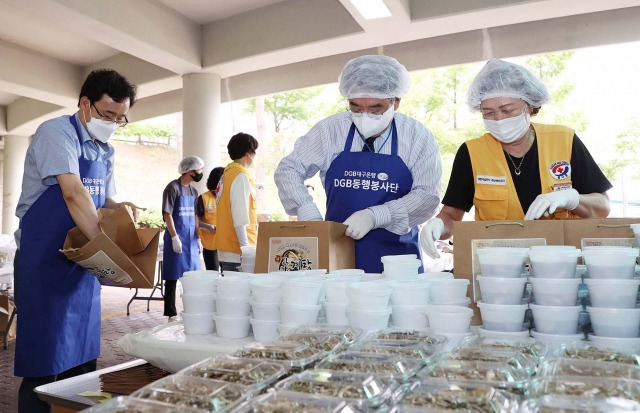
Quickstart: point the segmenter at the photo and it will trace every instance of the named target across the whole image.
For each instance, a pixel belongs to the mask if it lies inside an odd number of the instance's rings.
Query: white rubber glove
[[[180,240],[178,235],[175,235],[177,236],[171,238],[172,242],[172,246],[175,253],[182,253],[182,244]]]
[[[202,242],[200,238],[198,238],[197,241],[198,245],[198,249],[199,253],[202,253],[203,251],[203,246]]]
[[[298,221],[323,221],[323,218],[315,203],[310,203],[312,204],[307,204],[302,206],[297,209],[297,217]]]
[[[422,230],[420,236],[420,240],[422,248],[429,257],[433,259],[437,259],[441,257],[440,256],[435,245],[435,242],[440,239],[441,236],[444,231],[444,222],[439,218],[434,218],[429,220]]]
[[[354,213],[343,223],[348,226],[345,232],[346,235],[356,240],[362,239],[366,234],[372,230],[375,224],[375,217],[372,211],[365,209],[366,210],[361,210]]]
[[[575,210],[579,204],[579,193],[574,189],[568,189],[539,195],[530,206],[525,217],[525,220],[536,220],[543,216],[547,217],[559,209]]]

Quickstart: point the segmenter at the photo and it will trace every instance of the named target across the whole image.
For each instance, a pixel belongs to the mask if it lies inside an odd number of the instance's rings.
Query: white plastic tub
[[[577,334],[579,316],[583,306],[575,306],[575,299],[574,306],[547,306],[530,304],[533,314],[534,322],[536,327],[536,331],[545,334],[560,335]]]
[[[493,331],[510,332],[521,332],[523,328],[525,313],[529,305],[501,305],[485,303],[480,300],[477,304],[480,309],[483,323],[484,329]]]
[[[531,248],[529,255],[532,268],[531,276],[535,278],[566,279],[571,279],[575,277],[577,261],[581,256],[581,250],[575,248],[570,246],[563,247],[559,246],[551,246],[544,248]]]
[[[215,312],[215,294],[180,294],[183,302],[184,312],[188,314],[211,314]]]
[[[384,273],[385,277],[393,279],[412,280],[417,278],[419,269],[422,265],[422,261],[415,258],[398,259],[394,257],[383,257],[382,262],[384,266]]]
[[[287,325],[313,324],[317,323],[318,317],[322,305],[299,305],[284,303],[285,302],[279,304],[281,319],[281,323]]]
[[[432,305],[426,307],[425,312],[428,318],[428,322],[431,330],[437,334],[456,334],[468,332],[473,314],[473,310],[465,307],[445,305]]]
[[[354,282],[360,282],[362,278],[361,277],[349,278],[345,279],[341,277],[340,278],[332,279],[327,280],[324,284],[324,289],[326,293],[326,302],[344,303],[348,303],[349,301],[347,294],[347,285]]]
[[[217,314],[223,317],[243,317],[248,316],[251,309],[251,307],[249,303],[250,299],[248,298],[233,298],[225,297],[217,295],[215,300],[216,304]]]
[[[278,324],[278,331],[280,335],[286,334],[290,332],[296,328],[297,327],[299,326],[295,325],[288,325]]]
[[[288,304],[303,305],[317,305],[319,300],[322,289],[322,284],[318,283],[306,282],[299,279],[291,280],[284,282],[280,285],[282,292],[282,301]]]
[[[365,273],[362,277],[362,282],[368,282],[383,279],[384,277],[384,275],[383,274],[371,273]]]
[[[184,328],[185,334],[190,335],[204,335],[211,334],[215,331],[214,314],[188,314],[183,311],[180,314],[183,321]]]
[[[454,277],[452,273],[448,272],[430,272],[432,273],[428,273],[418,274],[417,279],[420,281],[428,281],[446,279],[454,279]]]
[[[314,270],[305,270],[304,272],[306,276],[316,276],[328,274],[326,269],[316,269]]]
[[[507,340],[515,340],[527,338],[529,337],[529,330],[527,329],[523,330],[519,332],[503,332],[487,330],[483,328],[478,328],[478,334],[489,338],[493,338]]]
[[[342,269],[338,270],[330,271],[329,275],[337,275],[338,277],[353,276],[362,276],[366,273],[365,272],[364,270],[356,269]]]
[[[230,277],[223,277],[218,279],[217,284],[218,296],[230,298],[247,298],[250,296],[251,288],[250,284],[251,280],[250,278],[242,276],[232,276]]]
[[[447,305],[464,307],[468,307],[471,303],[471,299],[468,297],[461,301],[449,302],[447,302],[438,304],[432,303],[430,301],[429,305]]]
[[[256,302],[252,300],[250,304],[253,310],[254,318],[258,320],[271,321],[278,321],[281,319],[280,314],[279,303],[266,303]]]
[[[515,305],[521,304],[521,301],[525,290],[525,286],[527,282],[527,278],[500,278],[481,276],[476,276],[479,283],[483,302],[490,304]]]
[[[639,253],[637,248],[629,248],[621,247],[617,248],[611,247],[592,247],[584,249],[583,256],[587,269],[587,274],[590,279],[632,279],[635,274],[636,259]]]
[[[263,303],[279,303],[282,299],[281,286],[280,288],[281,283],[287,281],[288,277],[277,275],[269,275],[260,278],[254,279],[250,282],[251,292],[252,290],[253,301]]]
[[[438,304],[443,304],[449,302],[459,302],[465,299],[467,295],[467,292],[470,281],[466,279],[445,279],[441,280],[432,280],[430,283],[430,294],[431,302]]]
[[[253,257],[255,258],[257,250],[256,246],[240,246],[242,255],[243,258],[248,257]]]
[[[519,278],[525,271],[525,266],[527,258],[530,249],[524,248],[496,248],[490,247],[477,250],[482,275],[486,277],[507,278]]]
[[[392,311],[391,319],[394,325],[399,328],[405,328],[409,329],[429,327],[428,319],[425,313],[427,307],[426,305],[416,306],[409,306],[391,305]]]
[[[565,307],[575,306],[578,298],[578,292],[582,281],[580,278],[562,279],[535,278],[531,277],[528,281],[532,284],[534,299],[536,304],[546,306],[567,306]]]
[[[195,270],[197,271],[192,271],[184,272],[182,278],[196,277],[203,276],[207,276],[215,278],[219,278],[219,274],[217,271],[203,270]]]
[[[543,342],[547,344],[549,348],[549,354],[551,354],[557,349],[563,345],[567,345],[576,341],[581,341],[585,339],[584,333],[580,333],[563,335],[546,334],[536,331],[536,329],[532,329],[530,333],[532,337]]]
[[[612,349],[620,351],[631,352],[636,352],[640,345],[640,338],[621,338],[601,337],[590,334],[588,336],[589,341],[595,346],[602,349]]]
[[[220,279],[211,275],[204,275],[202,276],[194,276],[184,277],[180,278],[180,282],[182,286],[183,292],[186,294],[216,294],[216,280]]]
[[[350,308],[354,309],[371,310],[383,310],[388,308],[392,289],[391,285],[385,283],[369,282],[359,282],[357,283],[352,283],[347,285],[347,293]]]
[[[392,286],[391,303],[395,305],[420,306],[428,305],[430,294],[430,283],[423,281],[400,281]]]
[[[324,307],[326,316],[326,320],[328,324],[335,325],[349,325],[348,319],[346,315],[346,308],[348,307],[348,303],[330,302],[328,301],[324,303]]]
[[[218,336],[222,338],[238,339],[247,337],[249,334],[250,320],[250,316],[240,317],[225,317],[215,314],[213,315],[216,325],[216,331]]]
[[[473,332],[465,332],[467,333],[445,334],[441,334],[447,338],[447,341],[443,347],[443,351],[450,351],[457,347],[460,342],[464,339],[473,335]]]
[[[256,341],[261,342],[267,342],[273,340],[279,336],[278,329],[279,321],[260,320],[251,318],[250,321],[253,331],[253,335]]]
[[[640,328],[640,309],[610,309],[591,307],[585,308],[589,314],[594,334],[601,337],[626,338],[635,338],[639,336]]]
[[[584,279],[587,286],[592,306],[600,308],[635,308],[638,294],[638,289],[640,286],[640,280],[630,279],[632,280],[598,279]]]
[[[360,328],[366,331],[378,331],[382,330],[388,326],[390,316],[392,312],[390,307],[380,310],[370,310],[356,309],[349,306],[346,309],[346,313],[350,326]]]

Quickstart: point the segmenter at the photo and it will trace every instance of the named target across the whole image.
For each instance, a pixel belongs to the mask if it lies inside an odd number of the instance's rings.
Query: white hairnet
[[[472,112],[480,111],[482,101],[497,97],[507,97],[520,99],[535,107],[540,107],[550,101],[550,94],[546,83],[540,78],[524,67],[497,59],[492,59],[481,70],[470,85],[467,97],[467,103]]]
[[[179,164],[178,170],[181,175],[193,170],[201,169],[205,166],[204,162],[200,157],[196,156],[188,156],[183,159]]]
[[[409,74],[406,68],[395,59],[387,56],[379,55],[369,55],[357,57],[348,62],[344,68],[338,79],[340,84],[339,87],[341,94],[348,99],[361,98],[372,98],[381,99],[397,97],[402,97],[408,93],[411,83]]]

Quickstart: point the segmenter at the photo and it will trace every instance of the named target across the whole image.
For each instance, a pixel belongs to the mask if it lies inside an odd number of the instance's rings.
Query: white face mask
[[[497,121],[491,120],[484,120],[485,129],[499,141],[506,144],[512,143],[517,141],[524,136],[530,126],[530,120],[527,119],[526,114],[526,107],[525,110],[522,114],[518,116]]]
[[[91,120],[87,121],[85,113],[83,112],[85,123],[90,136],[99,141],[105,143],[108,141],[119,127],[115,122],[106,121],[101,119],[93,118],[90,111],[90,119]]]
[[[375,115],[367,113],[350,113],[352,121],[362,136],[366,139],[380,133],[386,129],[393,118],[394,114],[394,105],[393,101],[388,110],[379,115]]]

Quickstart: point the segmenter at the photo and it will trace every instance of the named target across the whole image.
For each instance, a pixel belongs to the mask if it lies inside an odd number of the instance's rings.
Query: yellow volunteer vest
[[[230,190],[234,180],[241,173],[249,175],[245,168],[236,163],[231,163],[225,169],[222,179],[217,202],[217,227],[215,241],[215,249],[237,254],[241,253],[240,245],[236,235],[231,212]],[[255,197],[252,191],[250,198],[249,212],[250,222],[247,228],[247,232],[249,244],[253,246],[257,245],[257,213]],[[253,188],[253,182],[250,178],[251,187]]]
[[[204,211],[204,216],[200,218],[204,222],[211,225],[216,225],[216,198],[212,191],[207,191],[201,195],[203,203]],[[200,229],[200,234],[202,243],[204,248],[208,250],[215,250],[215,234],[211,234],[207,231],[203,229]]]
[[[475,189],[474,203],[475,209],[475,220],[483,221],[490,220],[523,220],[525,215],[521,206],[501,144],[501,143],[488,133],[483,136],[466,142],[470,156],[473,170]],[[532,123],[537,139],[542,194],[551,193],[555,188],[561,188],[563,183],[570,187],[571,181],[571,167],[570,167],[574,130],[563,126],[536,124]],[[563,209],[556,211],[550,219],[575,218],[575,214]]]

